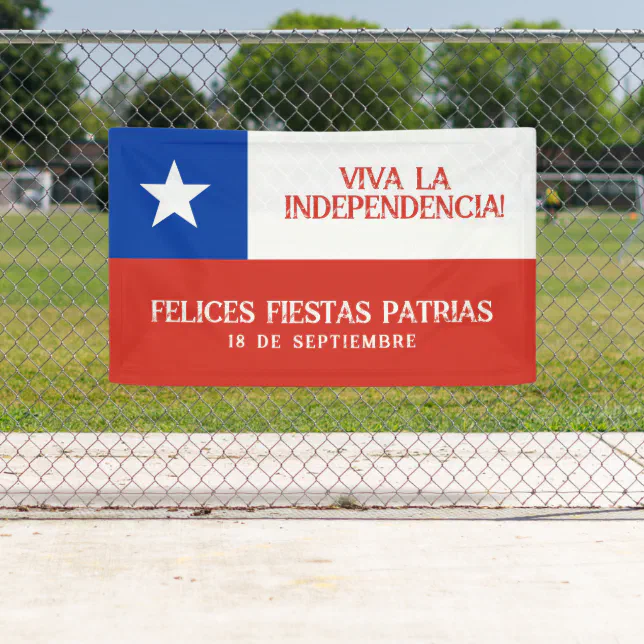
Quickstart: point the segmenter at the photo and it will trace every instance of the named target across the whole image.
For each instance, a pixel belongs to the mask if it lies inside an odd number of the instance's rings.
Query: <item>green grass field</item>
[[[538,379],[535,385],[500,388],[287,389],[143,388],[114,385],[107,381],[107,215],[70,209],[49,216],[6,214],[0,221],[0,431],[249,431],[502,431],[544,431],[636,431],[644,428],[644,268],[637,265],[617,266],[617,254],[636,222],[620,215],[585,212],[562,215],[563,226],[544,226],[540,217],[538,236]]]

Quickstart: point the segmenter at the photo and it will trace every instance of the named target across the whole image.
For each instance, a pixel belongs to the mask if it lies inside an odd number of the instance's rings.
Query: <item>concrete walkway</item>
[[[37,505],[99,507],[107,505],[134,506],[334,506],[345,496],[367,506],[455,506],[588,507],[639,506],[644,498],[644,432],[595,434],[589,433],[397,433],[211,434],[21,433],[0,433],[0,506]]]
[[[65,644],[261,642],[405,642],[477,644],[565,642],[639,644],[642,640],[641,616],[644,608],[644,522],[636,520],[475,521],[210,519],[174,520],[0,520],[0,640],[5,644]]]

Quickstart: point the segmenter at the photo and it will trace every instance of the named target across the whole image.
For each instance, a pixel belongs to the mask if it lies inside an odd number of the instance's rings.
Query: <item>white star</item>
[[[140,184],[143,188],[160,201],[152,226],[153,227],[171,215],[176,214],[192,225],[197,227],[190,203],[195,197],[208,188],[211,184],[184,184],[175,161],[173,162],[165,184]]]

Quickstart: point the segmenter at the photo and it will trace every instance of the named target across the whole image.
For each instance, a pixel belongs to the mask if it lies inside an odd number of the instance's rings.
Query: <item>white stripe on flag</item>
[[[536,132],[529,128],[484,129],[337,133],[250,132],[248,136],[248,211],[249,259],[535,259],[536,177]],[[491,194],[498,209],[501,195],[503,216],[494,216],[492,207],[481,217]],[[443,168],[449,189],[439,182],[432,190],[426,189],[435,179],[439,168]],[[329,204],[329,214],[319,220],[302,216],[305,209],[312,215],[314,203],[322,215]],[[304,206],[291,212],[291,219],[287,218],[287,198]],[[347,219],[351,196],[363,198],[353,200],[353,219]],[[416,204],[418,211],[413,217],[402,219],[403,206],[409,216]],[[332,217],[333,196],[336,196],[337,218]],[[452,217],[446,216],[446,208],[451,208]],[[419,216],[423,203],[425,218]],[[361,175],[365,186],[358,187]],[[354,178],[350,189],[345,183]]]

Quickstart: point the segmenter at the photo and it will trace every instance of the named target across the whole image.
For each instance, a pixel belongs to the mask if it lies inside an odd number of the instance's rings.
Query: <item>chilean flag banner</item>
[[[117,128],[109,133],[109,206],[110,381],[124,384],[186,386],[453,386],[506,385],[531,382],[536,378],[535,277],[536,259],[536,131],[524,128],[330,133],[309,133]]]

